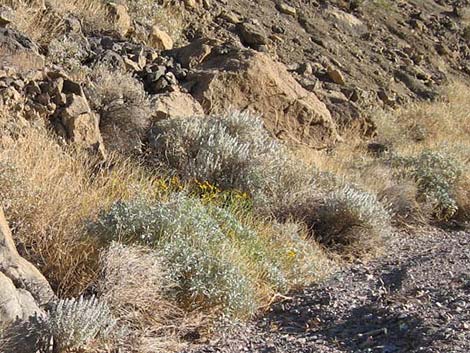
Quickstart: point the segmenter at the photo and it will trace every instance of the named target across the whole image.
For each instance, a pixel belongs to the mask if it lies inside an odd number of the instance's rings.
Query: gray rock
[[[0,325],[8,325],[18,319],[26,319],[35,314],[43,314],[42,308],[51,301],[54,297],[51,287],[47,281],[35,266],[20,256],[17,251],[8,225],[2,209],[0,207]]]
[[[45,64],[45,61],[43,56],[39,54],[37,46],[29,39],[18,32],[11,29],[0,28],[0,69],[10,68],[20,74],[24,75],[32,71],[43,69]]]

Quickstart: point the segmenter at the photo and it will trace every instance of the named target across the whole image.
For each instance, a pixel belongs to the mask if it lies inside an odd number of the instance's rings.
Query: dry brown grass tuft
[[[147,248],[135,246],[127,246],[120,244],[114,243],[102,254],[101,261],[102,276],[98,282],[98,291],[101,295],[101,299],[107,302],[118,321],[118,325],[124,333],[119,338],[118,346],[128,352],[141,352],[160,351],[177,347],[179,343],[178,334],[185,330],[189,320],[184,311],[165,297],[165,293],[171,285],[166,278],[164,266],[158,253]]]
[[[13,22],[14,27],[25,34],[31,39],[42,45],[46,45],[52,40],[64,33],[65,27],[64,18],[69,14],[81,20],[83,26],[86,31],[101,30],[113,30],[112,24],[108,20],[108,12],[103,2],[94,0],[48,0],[45,9],[41,1],[15,0],[0,0],[0,4],[9,6],[15,10],[15,18]]]
[[[89,75],[89,82],[85,90],[91,104],[92,108],[100,114],[100,130],[104,140],[107,149],[125,154],[140,151],[145,132],[149,128],[151,120],[151,105],[147,95],[145,92],[142,84],[130,74],[122,71],[112,71],[108,68],[104,66],[96,66]]]
[[[138,192],[150,192],[152,188],[152,179],[146,177],[137,169],[127,163],[117,163],[110,171],[94,173],[94,164],[84,152],[68,148],[61,148],[43,128],[26,128],[21,137],[0,150],[0,193],[3,205],[12,224],[16,240],[27,257],[35,263],[51,282],[59,295],[75,295],[81,293],[95,279],[98,259],[97,247],[93,240],[83,238],[86,220],[94,217],[100,209],[105,208],[118,199],[126,199]]]

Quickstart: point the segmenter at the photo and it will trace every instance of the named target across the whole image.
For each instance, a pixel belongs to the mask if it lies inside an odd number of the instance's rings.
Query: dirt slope
[[[245,0],[229,1],[215,0],[208,11],[203,8],[189,16],[186,33],[189,38],[203,36],[238,39],[240,35],[240,22],[252,23],[261,35],[266,35],[265,44],[254,45],[250,42],[244,44],[269,53],[290,67],[302,85],[319,95],[339,122],[347,122],[363,117],[363,108],[379,104],[392,105],[418,99],[432,99],[436,97],[442,84],[456,78],[466,79],[470,73],[470,61],[469,36],[470,12],[465,1],[392,1],[384,0],[364,1],[357,9],[350,5],[353,1],[330,0],[295,0],[283,1],[263,0],[255,1]],[[339,70],[344,80],[343,84],[334,81],[328,73],[328,67]],[[291,6],[295,13],[288,14],[280,10],[280,3]],[[453,2],[459,5],[454,12]]]

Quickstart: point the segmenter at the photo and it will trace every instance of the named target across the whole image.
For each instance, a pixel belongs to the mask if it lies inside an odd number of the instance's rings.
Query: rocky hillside
[[[469,346],[466,328],[456,322],[468,319],[468,303],[454,304],[466,294],[466,230],[470,216],[470,89],[470,2],[445,0],[294,0],[290,1],[206,0],[0,0],[0,352],[76,352],[277,351],[386,352],[420,351],[428,341],[430,352],[451,351],[461,337],[458,353]],[[439,265],[420,268],[423,255],[437,260],[445,254],[455,254],[456,265],[446,261],[441,265],[453,274],[448,282]],[[405,261],[410,263],[406,285],[391,277],[396,293],[383,282]],[[431,282],[438,280],[453,286],[445,303],[432,291]],[[363,309],[364,323],[353,325],[349,303]],[[364,294],[376,277],[384,284],[384,294]],[[432,329],[442,323],[432,312],[438,306],[451,331]],[[315,313],[315,330],[308,326],[300,312]],[[420,321],[415,330],[402,330],[401,323],[415,325],[408,316]],[[236,325],[248,325],[250,333],[241,339]],[[383,318],[386,302],[398,304]],[[293,335],[281,332],[290,327],[298,327]],[[414,343],[408,340],[412,332],[420,337]]]

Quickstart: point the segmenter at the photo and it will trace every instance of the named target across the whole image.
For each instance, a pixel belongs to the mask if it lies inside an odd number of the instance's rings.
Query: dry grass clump
[[[9,6],[15,10],[15,18],[13,22],[14,27],[25,34],[34,41],[42,45],[46,45],[54,39],[59,37],[64,34],[66,28],[64,20],[69,14],[81,20],[85,31],[101,30],[110,30],[113,28],[111,23],[107,20],[109,16],[104,2],[93,0],[49,0],[46,2],[47,6],[43,8],[44,2],[40,1],[18,0],[0,0],[0,4]]]
[[[23,129],[21,136],[0,150],[0,192],[2,205],[11,222],[12,229],[20,249],[44,273],[58,293],[70,295],[81,293],[94,280],[97,267],[97,250],[95,242],[82,238],[85,232],[84,221],[116,200],[131,197],[137,193],[154,192],[153,181],[131,165],[119,162],[112,170],[97,173],[93,163],[85,152],[59,146],[51,135],[42,128],[28,128]]]
[[[102,274],[98,282],[98,291],[100,298],[108,304],[117,320],[118,329],[121,333],[115,343],[122,351],[129,352],[160,351],[170,346],[174,347],[178,345],[178,334],[185,330],[188,323],[183,310],[164,295],[173,285],[167,278],[161,256],[155,251],[148,248],[136,246],[127,246],[117,243],[112,243],[109,248],[101,254],[101,267]]]
[[[126,154],[140,151],[144,135],[150,124],[151,118],[151,109],[150,102],[142,84],[128,73],[115,70],[112,71],[105,66],[96,66],[89,75],[85,91],[93,109],[100,114],[100,131],[103,137],[106,147],[111,150]]]

